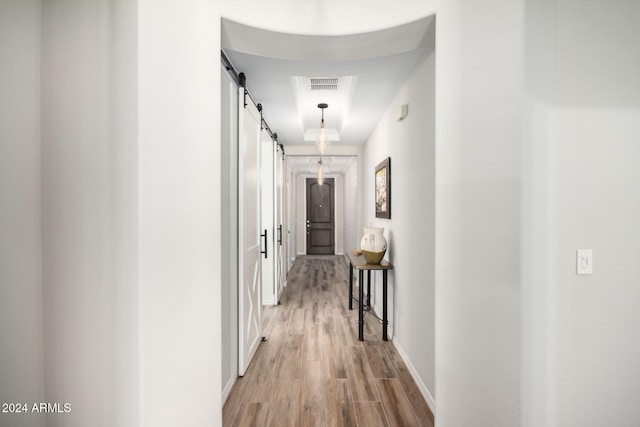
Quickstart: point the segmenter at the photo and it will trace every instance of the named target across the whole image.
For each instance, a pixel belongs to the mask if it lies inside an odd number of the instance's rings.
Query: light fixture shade
[[[324,126],[324,109],[329,106],[325,103],[318,104],[318,108],[320,108],[322,112],[322,117],[319,130],[316,139],[316,145],[320,155],[324,155],[326,151],[327,146],[329,142],[327,136]]]
[[[318,150],[321,155],[324,155],[327,147],[328,143],[326,132],[324,127],[324,123],[322,121],[316,140],[316,145]]]
[[[322,161],[319,161],[318,164],[319,164],[318,169],[317,181],[318,185],[323,185],[324,178],[323,171]]]

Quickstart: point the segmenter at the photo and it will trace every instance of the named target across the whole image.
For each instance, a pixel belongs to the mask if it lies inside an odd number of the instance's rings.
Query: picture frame
[[[375,217],[380,218],[391,219],[391,180],[390,157],[387,157],[375,167],[374,184],[374,188],[375,192],[374,196],[375,206]]]

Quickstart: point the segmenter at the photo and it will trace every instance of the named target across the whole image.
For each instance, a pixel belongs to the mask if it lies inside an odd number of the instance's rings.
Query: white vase
[[[386,252],[387,246],[387,242],[383,234],[384,228],[378,227],[364,227],[364,234],[360,243],[364,258],[368,264],[379,264]]]

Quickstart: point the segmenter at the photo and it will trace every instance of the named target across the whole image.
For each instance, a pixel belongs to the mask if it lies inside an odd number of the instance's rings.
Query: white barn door
[[[265,256],[261,258],[262,270],[262,301],[264,305],[274,305],[277,303],[276,296],[275,283],[277,255],[275,251],[275,243],[276,233],[274,211],[274,142],[266,129],[262,131],[261,176],[261,189],[262,233],[267,235],[263,242],[266,251]]]
[[[279,146],[276,151],[275,181],[276,181],[275,189],[276,193],[276,207],[275,211],[276,217],[277,234],[276,239],[277,263],[276,286],[276,296],[278,303],[284,290],[286,281],[287,265],[286,258],[287,234],[287,225],[285,219],[285,207],[284,180],[285,176],[284,165],[284,153]]]
[[[241,101],[239,115],[239,214],[239,295],[239,360],[238,369],[240,377],[244,375],[260,343],[262,331],[261,322],[261,246],[262,242],[261,237],[260,187],[261,115],[251,101],[244,108]],[[241,86],[239,95],[241,100],[244,98],[244,89]]]

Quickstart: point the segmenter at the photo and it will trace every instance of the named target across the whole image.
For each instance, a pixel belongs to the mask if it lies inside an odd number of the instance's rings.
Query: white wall
[[[286,222],[287,226],[287,262],[288,270],[291,266],[297,254],[297,234],[296,230],[297,224],[297,208],[296,204],[297,184],[297,178],[289,160],[285,156],[285,172],[286,176],[285,183],[285,192],[287,199],[287,218]]]
[[[46,401],[71,403],[71,413],[47,416],[47,425],[136,425],[138,420],[138,303],[137,282],[136,93],[136,5],[123,1],[86,3],[66,2],[44,3],[42,17],[42,200],[44,315],[44,346]]]
[[[345,254],[344,243],[344,175],[335,175],[334,210],[334,215],[335,219],[334,222],[335,230],[334,228],[335,238],[335,255],[341,255]]]
[[[45,3],[43,11],[43,87],[42,110],[43,136],[43,257],[46,400],[72,403],[72,413],[48,418],[49,425],[164,425],[214,423],[221,411],[220,354],[220,264],[219,160],[219,128],[212,123],[219,119],[219,58],[207,48],[216,44],[219,28],[211,8],[204,6],[106,1],[85,3],[69,2]],[[168,37],[168,26],[176,31]]]
[[[316,34],[320,35],[343,34],[356,34],[400,25],[432,14],[434,10],[434,2],[427,1],[419,2],[408,0],[402,0],[402,7],[382,0],[356,0],[348,2],[337,0],[327,0],[321,3],[315,2],[305,2],[293,5],[285,0],[280,0],[267,4],[257,0],[249,0],[239,3],[229,0],[224,0],[219,7],[222,16],[233,21],[269,30],[297,34]]]
[[[306,254],[306,178],[300,175],[296,175],[295,196],[295,204],[296,226],[295,230],[296,240],[296,255],[302,255]]]
[[[640,398],[640,370],[637,363],[640,358],[640,286],[640,142],[640,52],[637,42],[640,38],[640,29],[635,18],[640,15],[640,4],[635,1],[623,1],[613,5],[603,1],[586,1],[577,9],[574,2],[561,0],[556,8],[556,97],[553,108],[553,127],[551,151],[552,164],[550,175],[555,190],[551,197],[553,235],[549,248],[554,264],[552,268],[556,292],[557,346],[558,351],[557,372],[558,426],[588,426],[607,425],[630,426],[637,424],[637,404]],[[579,276],[575,274],[575,249],[594,249],[593,276]],[[597,405],[607,409],[607,414],[597,410]]]
[[[388,249],[385,258],[395,265],[389,276],[389,307],[390,329],[395,343],[405,357],[430,405],[434,408],[435,386],[435,310],[434,254],[435,236],[435,114],[435,27],[431,26],[429,33],[429,47],[420,61],[388,107],[366,144],[363,164],[364,190],[363,223],[385,228],[385,236],[388,242]],[[375,218],[374,183],[375,166],[387,157],[391,157],[391,220]],[[381,314],[381,275],[372,275],[378,285],[374,287],[376,311]],[[396,119],[398,109],[401,104],[409,104],[409,116],[401,122]],[[357,236],[363,236],[360,229]]]
[[[528,2],[525,17],[525,83],[526,95],[524,105],[522,171],[522,247],[521,251],[522,279],[522,316],[523,320],[522,343],[522,411],[521,418],[523,426],[557,425],[555,407],[557,403],[555,361],[557,350],[555,346],[556,323],[554,310],[553,293],[554,282],[550,272],[552,262],[548,249],[552,231],[550,211],[551,202],[550,149],[551,116],[549,105],[552,101],[555,84],[553,63],[555,31],[554,2],[550,1]]]
[[[0,373],[0,403],[21,402],[38,402],[44,399],[41,259],[40,170],[40,35],[41,8],[39,1],[1,1],[0,6],[0,139]],[[0,413],[0,425],[13,426],[44,426],[45,417],[34,414],[13,414]]]
[[[361,233],[358,229],[358,177],[357,158],[353,157],[348,168],[345,172],[344,177],[344,231],[343,236],[345,253],[359,248]]]
[[[483,3],[468,1],[443,2],[437,12],[436,159],[436,351],[437,419],[440,426],[514,426],[520,422],[520,342],[521,338],[520,279],[520,183],[523,38],[523,1],[510,1]]]
[[[524,228],[530,236],[523,259],[532,274],[542,271],[544,275],[526,283],[535,298],[531,303],[544,307],[546,318],[542,318],[540,309],[530,308],[528,322],[532,325],[523,336],[535,354],[543,357],[544,363],[525,359],[525,392],[530,393],[524,419],[531,425],[568,426],[637,425],[636,405],[640,396],[640,373],[636,361],[640,358],[639,325],[637,314],[640,309],[640,268],[637,261],[640,257],[640,194],[638,190],[640,149],[640,54],[636,42],[640,37],[635,18],[640,12],[640,4],[631,0],[614,4],[598,1],[576,2],[561,0],[528,7],[528,62],[537,68],[527,76],[526,95],[530,113],[529,124],[535,131],[526,148],[541,162],[528,169],[526,188],[532,196],[546,195],[546,203],[536,217],[525,218]],[[593,276],[577,276],[575,269],[575,249],[594,249]],[[546,234],[545,240],[535,237],[541,230]],[[547,36],[539,35],[540,28],[546,28]],[[543,326],[533,327],[541,319]]]
[[[139,144],[139,234],[140,348],[141,426],[214,425],[221,423],[221,281],[220,143],[220,21],[215,2],[139,0],[138,5]]]
[[[114,426],[138,426],[140,408],[139,401],[140,389],[139,380],[139,324],[138,313],[140,301],[138,283],[138,188],[137,184],[138,162],[138,146],[137,142],[138,120],[137,23],[137,5],[129,0],[116,0],[111,3],[110,12],[112,29],[110,36],[110,80],[111,86],[110,115],[111,131],[110,160],[112,164],[110,173],[111,185],[109,196],[113,207],[111,230],[113,262],[113,281],[110,287],[113,297],[113,323],[114,347],[108,352],[114,361],[114,382],[116,392],[114,397],[113,418]]]
[[[135,288],[120,287],[118,281],[129,275],[115,250],[124,247],[120,232],[131,225],[126,213],[135,207],[119,186],[133,183],[113,173],[120,168],[120,160],[129,160],[131,154],[124,145],[116,147],[115,138],[125,137],[125,131],[116,131],[115,125],[127,126],[118,120],[123,112],[112,115],[112,109],[120,100],[116,94],[122,76],[116,69],[119,45],[113,39],[120,10],[113,4],[104,1],[79,4],[75,2],[44,2],[42,17],[42,198],[45,395],[47,401],[71,403],[71,413],[47,416],[47,425],[80,426],[90,424],[98,426],[114,425],[122,413],[118,412],[121,407],[136,408],[135,402],[122,402],[112,390],[122,388],[125,396],[135,396],[135,379],[123,382],[118,366],[132,366],[122,360],[135,350],[136,332],[135,313],[118,305],[132,297],[135,311]],[[122,36],[136,34],[132,28]],[[125,164],[122,171],[127,175],[129,165]],[[127,326],[120,335],[118,325]],[[134,364],[130,374],[138,374]]]

